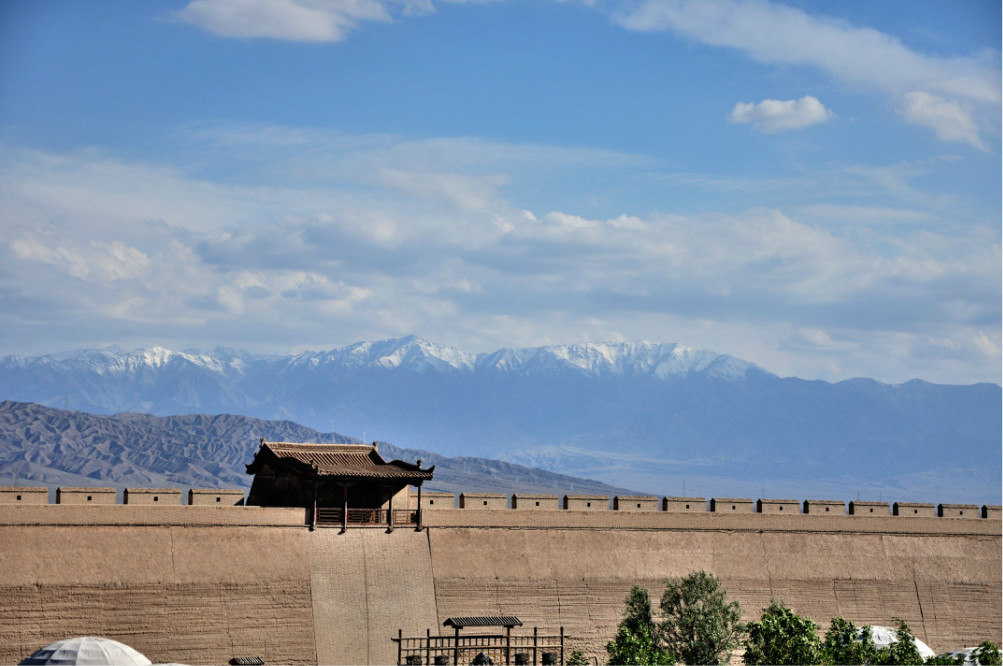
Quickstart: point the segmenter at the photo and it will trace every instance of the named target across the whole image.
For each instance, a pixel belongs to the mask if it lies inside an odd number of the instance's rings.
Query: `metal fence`
[[[559,634],[542,634],[534,626],[533,635],[488,634],[446,635],[431,635],[430,630],[423,637],[404,637],[401,630],[392,640],[398,644],[398,664],[430,665],[495,664],[536,666],[537,665],[564,664],[566,637],[562,626]]]

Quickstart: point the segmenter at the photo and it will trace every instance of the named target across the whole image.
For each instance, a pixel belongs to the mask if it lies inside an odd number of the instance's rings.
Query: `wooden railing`
[[[388,516],[389,510],[375,508],[348,508],[347,524],[353,526],[389,526]],[[317,507],[316,512],[316,525],[321,526],[340,526],[345,524],[343,508]],[[392,511],[393,526],[410,526],[417,525],[417,510],[407,509],[396,509]]]
[[[485,663],[484,657],[488,657],[495,664],[535,666],[545,664],[563,664],[565,659],[565,645],[567,637],[562,626],[559,634],[540,634],[534,626],[532,635],[483,634],[449,635],[432,636],[429,630],[424,637],[404,637],[401,630],[391,640],[398,644],[398,664],[433,665],[453,665]]]

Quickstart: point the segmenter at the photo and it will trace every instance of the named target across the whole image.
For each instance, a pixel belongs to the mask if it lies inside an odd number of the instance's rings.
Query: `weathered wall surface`
[[[891,623],[899,617],[937,651],[1001,637],[1001,522],[971,519],[643,512],[630,514],[588,511],[438,511],[425,513],[428,531],[369,529],[308,531],[303,510],[257,508],[20,505],[0,507],[0,663],[14,663],[44,644],[73,635],[100,634],[126,642],[158,662],[223,664],[235,656],[260,656],[270,663],[394,663],[396,629],[415,636],[438,632],[446,616],[512,614],[548,633],[561,627],[578,640],[571,645],[600,657],[622,614],[624,597],[633,583],[646,584],[657,601],[665,578],[703,569],[718,575],[751,619],[774,597],[823,624],[837,614],[861,623]]]
[[[105,507],[52,505],[37,507],[13,507],[0,513],[0,663],[16,663],[41,646],[66,637],[97,634],[126,642],[156,662],[225,664],[232,656],[261,656],[268,663],[316,663],[307,538],[302,511],[166,507],[109,506]]]
[[[427,627],[436,630],[437,619],[431,562],[427,532],[417,532],[412,529],[396,529],[392,534],[383,529],[354,529],[342,534],[336,529],[324,528],[310,534],[309,540],[315,635],[317,639],[317,657],[320,664],[395,664],[398,650],[390,638],[402,629],[405,636],[423,635]]]
[[[509,614],[554,633],[563,625],[566,632],[581,639],[574,646],[602,659],[604,643],[612,637],[623,612],[623,601],[632,583],[646,586],[657,603],[665,578],[703,569],[721,578],[731,597],[740,601],[747,619],[755,619],[773,597],[825,627],[833,616],[841,615],[859,623],[892,624],[897,617],[906,621],[918,637],[940,651],[989,639],[1001,641],[1001,565],[999,523],[960,520],[875,518],[750,515],[663,515],[615,517],[588,512],[563,514],[564,527],[500,512],[478,516],[454,514],[429,517],[436,523],[450,522],[453,527],[430,529],[439,622],[452,615]]]

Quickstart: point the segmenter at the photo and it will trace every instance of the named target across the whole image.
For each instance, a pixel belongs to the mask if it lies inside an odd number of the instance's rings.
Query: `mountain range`
[[[595,343],[497,351],[473,355],[412,336],[286,356],[267,356],[221,348],[208,353],[157,348],[131,351],[97,350],[31,357],[8,356],[0,360],[0,397],[99,414],[142,412],[158,415],[233,414],[292,421],[320,431],[348,433],[363,440],[379,440],[443,455],[491,458],[658,494],[711,496],[881,498],[897,501],[941,501],[998,503],[1001,485],[1001,387],[993,383],[951,387],[914,380],[897,386],[862,378],[833,383],[780,377],[741,359],[675,344]]]
[[[248,488],[251,480],[244,467],[252,460],[260,440],[359,444],[358,440],[335,433],[322,433],[288,421],[271,421],[236,415],[185,415],[161,417],[145,414],[125,413],[109,416],[62,410],[32,403],[0,401],[0,483],[16,485],[144,487]],[[612,495],[632,494],[629,490],[597,482],[482,458],[442,456],[431,452],[396,447],[388,443],[379,443],[380,454],[386,459],[421,460],[423,467],[435,466],[435,477],[424,485],[425,489],[458,492],[574,493]]]

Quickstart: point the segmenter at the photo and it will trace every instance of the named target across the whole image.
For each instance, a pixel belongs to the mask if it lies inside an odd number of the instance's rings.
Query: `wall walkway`
[[[325,528],[309,534],[310,572],[315,635],[317,642],[317,657],[320,664],[396,664],[397,648],[390,640],[402,628],[406,636],[424,634],[427,627],[435,630],[437,622],[436,601],[427,533],[400,528],[389,534],[383,529],[354,529],[342,534],[335,528]]]

